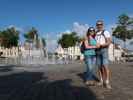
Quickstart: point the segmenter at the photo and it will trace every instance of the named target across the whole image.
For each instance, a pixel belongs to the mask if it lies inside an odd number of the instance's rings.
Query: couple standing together
[[[91,27],[88,30],[86,35],[86,39],[82,42],[81,47],[82,53],[83,53],[86,66],[86,85],[93,85],[104,86],[109,89],[111,89],[110,80],[109,82],[110,75],[110,71],[108,67],[109,62],[108,59],[108,48],[111,42],[111,36],[109,32],[105,30],[104,29],[104,22],[102,20],[98,20],[96,24],[96,31],[95,28]],[[98,82],[97,83],[95,74],[96,70],[96,66],[95,68],[96,64],[98,66],[98,70],[99,76],[100,77]]]

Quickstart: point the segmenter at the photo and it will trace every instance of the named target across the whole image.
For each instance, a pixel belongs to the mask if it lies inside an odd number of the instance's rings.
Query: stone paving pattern
[[[111,81],[113,89],[112,90],[108,90],[102,87],[94,86],[89,87],[84,84],[84,76],[85,68],[83,64],[75,63],[76,64],[60,65],[46,65],[42,66],[38,65],[22,66],[11,66],[0,65],[0,100],[133,100],[133,64],[111,64],[110,67],[112,71],[112,77]]]

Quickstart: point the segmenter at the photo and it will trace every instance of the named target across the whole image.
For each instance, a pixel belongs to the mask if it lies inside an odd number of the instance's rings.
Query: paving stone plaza
[[[133,69],[133,64],[111,64],[110,67],[112,71],[112,77],[111,81],[113,90],[108,90],[102,87],[95,86],[89,87],[84,84],[84,74],[83,74],[85,71],[84,64],[82,64],[75,62],[76,63],[67,64],[63,64],[43,65],[24,65],[26,66],[18,65],[9,65],[1,64],[0,67],[0,100],[133,100],[133,73],[132,75]]]

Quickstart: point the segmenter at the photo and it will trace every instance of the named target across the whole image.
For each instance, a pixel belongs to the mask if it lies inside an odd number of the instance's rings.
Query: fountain
[[[68,58],[67,60],[68,57],[66,56],[62,58],[58,58],[57,55],[53,54],[49,55],[46,48],[43,45],[41,39],[39,41],[39,48],[36,48],[34,43],[28,43],[25,47],[23,46],[22,48],[22,46],[14,48],[15,49],[11,49],[6,51],[3,49],[3,51],[5,55],[2,55],[5,57],[1,58],[0,59],[0,64],[17,65],[39,65],[54,64],[68,64],[69,62]],[[8,54],[10,53],[9,51],[13,52],[12,53],[12,54]],[[13,53],[15,55],[12,55]],[[27,47],[29,48],[26,48]]]

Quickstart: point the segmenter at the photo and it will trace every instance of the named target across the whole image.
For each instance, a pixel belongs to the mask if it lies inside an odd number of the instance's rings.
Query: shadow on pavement
[[[45,97],[45,100],[96,100],[96,96],[95,95],[89,88],[81,87],[74,86],[70,83],[72,83],[72,80],[68,79],[64,79],[66,80],[61,80],[55,81],[51,83],[49,83],[46,89],[47,93],[47,96],[44,96],[44,98],[40,98],[39,100],[43,100]],[[44,93],[46,92],[41,92]]]
[[[12,71],[12,68],[15,66],[11,65],[0,65],[0,72],[5,72]]]
[[[38,82],[45,80],[46,82],[47,78],[43,76],[45,75],[44,74],[40,72],[19,72],[21,73],[16,73],[8,75],[9,74],[5,75],[1,75],[0,78],[0,100],[24,100],[25,95],[32,89],[35,89],[35,90],[32,91],[35,91],[36,90],[34,87],[34,85]]]
[[[78,76],[85,82],[86,81],[85,76],[86,72],[82,73],[78,73],[77,76]],[[97,76],[95,75],[93,77],[95,81],[96,79],[97,83],[99,80]]]
[[[86,72],[82,73],[78,73],[77,76],[81,78],[85,83],[85,80],[86,82],[85,77]]]
[[[8,75],[0,76],[0,100],[96,100],[96,97],[94,93],[88,88],[84,87],[80,87],[74,86],[70,83],[72,83],[72,80],[70,79],[61,80],[51,81],[46,77],[44,73],[40,72],[20,72],[22,73],[12,74]]]

